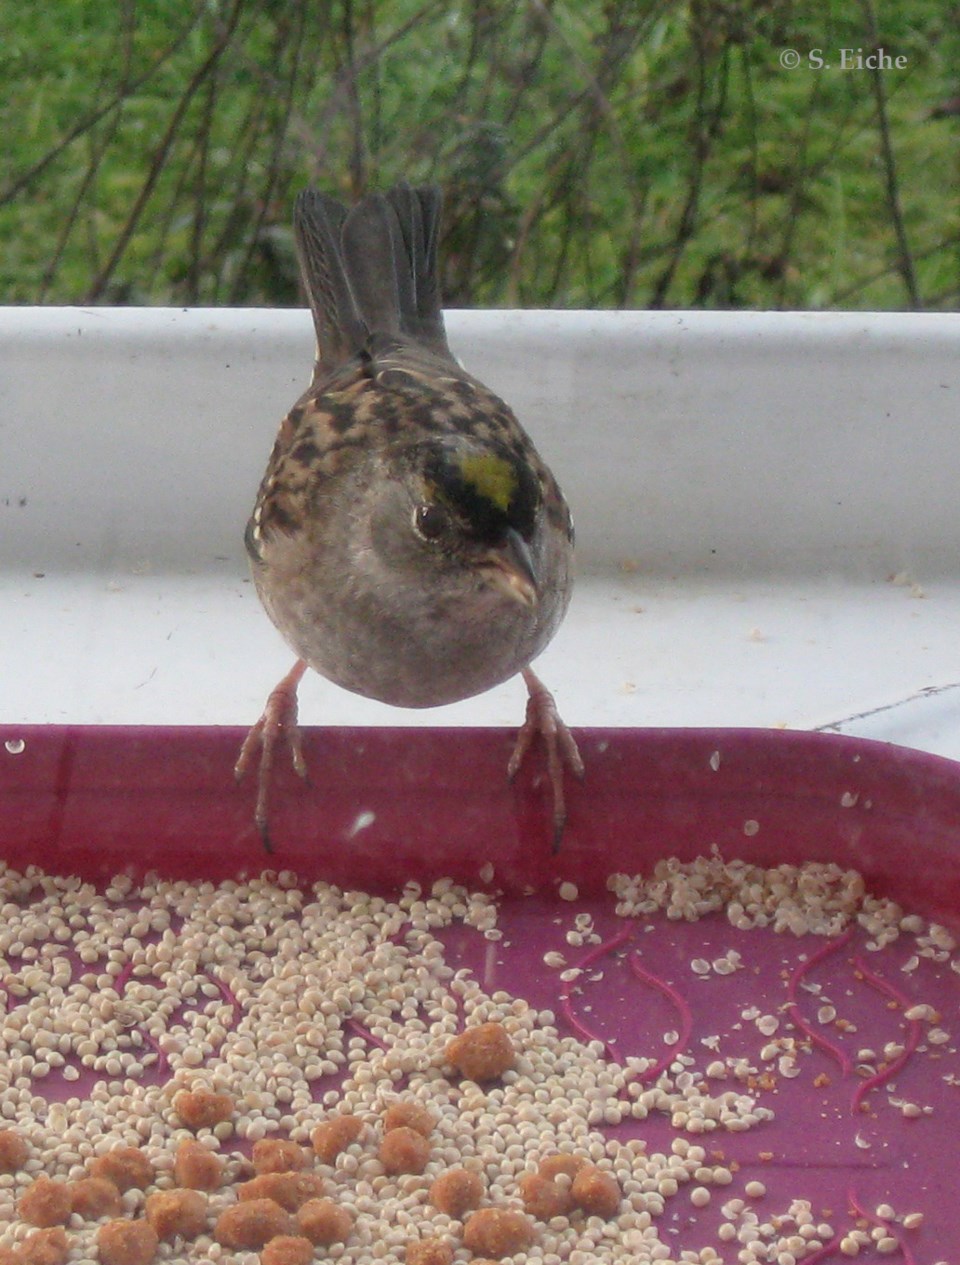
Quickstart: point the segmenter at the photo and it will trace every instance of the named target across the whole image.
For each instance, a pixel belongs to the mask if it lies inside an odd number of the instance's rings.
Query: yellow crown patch
[[[460,473],[465,482],[481,497],[506,514],[517,491],[517,474],[513,465],[504,458],[491,454],[463,455],[459,462]]]

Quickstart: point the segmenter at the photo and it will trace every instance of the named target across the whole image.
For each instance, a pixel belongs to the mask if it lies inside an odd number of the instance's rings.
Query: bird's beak
[[[490,550],[483,560],[482,570],[486,580],[514,600],[527,607],[534,607],[538,601],[537,575],[528,546],[518,532],[510,528],[503,543]]]

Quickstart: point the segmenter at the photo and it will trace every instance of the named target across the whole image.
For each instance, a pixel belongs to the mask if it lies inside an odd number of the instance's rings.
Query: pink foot
[[[584,766],[575,739],[559,715],[554,697],[529,667],[521,672],[529,693],[525,720],[518,733],[515,746],[508,765],[508,777],[512,779],[519,768],[535,736],[540,733],[546,746],[548,772],[553,796],[554,851],[559,849],[567,817],[563,781],[565,764],[580,780],[584,775]]]
[[[255,751],[260,748],[257,797],[254,816],[255,823],[267,852],[273,852],[269,834],[268,807],[269,782],[277,745],[281,735],[285,735],[289,746],[294,769],[300,777],[306,778],[307,770],[303,755],[298,720],[297,688],[308,666],[303,660],[298,660],[290,671],[269,694],[263,713],[251,729],[243,743],[234,768],[235,778],[241,780],[255,759]]]

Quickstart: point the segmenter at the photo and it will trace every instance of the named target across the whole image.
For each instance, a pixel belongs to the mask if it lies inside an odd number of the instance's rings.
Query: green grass
[[[648,0],[198,0],[61,1],[43,12],[6,0],[1,55],[6,90],[0,108],[6,162],[0,168],[0,301],[11,303],[291,304],[299,300],[288,215],[295,192],[309,181],[348,198],[401,177],[439,181],[445,188],[444,284],[450,305],[957,308],[960,291],[960,114],[933,115],[960,90],[960,10],[937,0],[835,0],[820,11],[783,0],[697,0],[687,5]],[[840,47],[873,49],[872,23],[886,51],[907,59],[902,70],[839,70]],[[785,70],[778,57],[785,48],[798,50],[801,66]],[[834,66],[814,70],[807,55],[815,48]]]

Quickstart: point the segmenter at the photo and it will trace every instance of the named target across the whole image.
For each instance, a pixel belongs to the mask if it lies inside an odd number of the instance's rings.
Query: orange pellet
[[[534,1227],[527,1215],[511,1209],[484,1208],[471,1213],[464,1226],[463,1243],[471,1252],[499,1260],[506,1256],[511,1256],[530,1247],[535,1237]]]
[[[261,1139],[254,1143],[252,1154],[252,1161],[255,1172],[259,1174],[286,1172],[302,1169],[306,1165],[307,1155],[303,1147],[296,1143],[285,1139]]]
[[[25,1139],[18,1133],[11,1129],[2,1129],[0,1133],[0,1173],[13,1173],[22,1168],[28,1159],[29,1151]]]
[[[222,1246],[235,1250],[260,1250],[272,1239],[280,1235],[289,1235],[295,1231],[295,1224],[291,1215],[272,1199],[264,1198],[238,1203],[227,1209],[217,1219],[213,1235]]]
[[[105,1179],[112,1182],[121,1193],[133,1188],[143,1189],[154,1181],[155,1174],[154,1167],[145,1154],[136,1147],[120,1147],[95,1158],[87,1165],[89,1174],[93,1177]]]
[[[320,1174],[313,1172],[286,1172],[282,1173],[265,1173],[239,1185],[237,1189],[238,1200],[246,1202],[252,1200],[271,1199],[289,1212],[294,1212],[308,1200],[322,1196],[326,1188],[326,1183]]]
[[[173,1168],[173,1176],[178,1185],[200,1191],[214,1191],[221,1186],[223,1178],[223,1159],[193,1138],[181,1142],[176,1151]]]
[[[60,1226],[36,1231],[25,1238],[20,1247],[19,1254],[16,1258],[20,1265],[66,1265],[70,1250],[68,1238],[64,1229]]]
[[[467,1029],[448,1043],[445,1052],[446,1060],[467,1079],[482,1083],[497,1079],[514,1066],[516,1055],[511,1039],[503,1025],[497,1022],[487,1022]]]
[[[108,1222],[99,1228],[96,1239],[101,1265],[150,1265],[154,1258],[158,1247],[158,1239],[154,1230],[147,1222],[140,1220],[117,1219]]]
[[[45,1228],[65,1224],[72,1213],[72,1198],[69,1186],[63,1182],[40,1176],[31,1183],[20,1197],[17,1206],[18,1213],[22,1219],[32,1225]]]
[[[431,1134],[437,1123],[437,1116],[430,1108],[412,1101],[399,1101],[389,1105],[383,1115],[383,1127],[385,1132],[401,1127],[410,1128],[426,1137]]]
[[[118,1217],[122,1209],[119,1189],[112,1181],[103,1177],[88,1177],[72,1183],[70,1187],[72,1206],[72,1211],[87,1220],[95,1220],[105,1216]]]
[[[574,1179],[570,1189],[574,1202],[589,1215],[593,1215],[608,1219],[618,1212],[621,1200],[621,1190],[615,1179],[608,1173],[588,1163],[582,1167]]]
[[[175,1189],[156,1192],[147,1197],[144,1215],[161,1240],[169,1240],[179,1236],[185,1239],[193,1239],[205,1231],[207,1224],[207,1200],[204,1194],[192,1189]]]
[[[452,1168],[439,1175],[431,1185],[429,1193],[430,1202],[441,1212],[457,1220],[462,1220],[464,1213],[478,1207],[483,1196],[484,1185],[480,1175],[462,1168]]]
[[[437,1238],[429,1238],[408,1244],[405,1254],[406,1265],[452,1265],[453,1257],[453,1252],[449,1244],[444,1240]]]
[[[297,1222],[301,1233],[318,1246],[328,1246],[335,1243],[346,1243],[353,1229],[353,1218],[349,1211],[328,1198],[310,1199],[297,1210]]]
[[[314,1245],[308,1238],[294,1235],[282,1235],[274,1238],[264,1248],[260,1257],[261,1265],[311,1265],[314,1259]]]
[[[539,1163],[538,1171],[541,1176],[552,1179],[562,1174],[568,1176],[572,1180],[587,1163],[585,1157],[558,1153],[547,1157]]]
[[[332,1164],[340,1153],[356,1140],[363,1128],[363,1121],[357,1116],[350,1114],[342,1114],[321,1123],[311,1133],[311,1143],[316,1154],[323,1163]]]
[[[392,1175],[422,1173],[429,1160],[430,1152],[430,1143],[420,1132],[406,1126],[399,1126],[386,1133],[381,1141],[378,1154],[386,1172]]]
[[[569,1186],[558,1182],[550,1177],[537,1173],[524,1175],[517,1186],[526,1212],[538,1220],[547,1221],[556,1216],[567,1216],[574,1206],[574,1200]]]
[[[211,1128],[215,1125],[231,1119],[235,1111],[235,1103],[230,1095],[216,1092],[203,1088],[193,1090],[183,1090],[176,1095],[173,1101],[174,1109],[185,1126],[196,1131],[202,1128]]]

